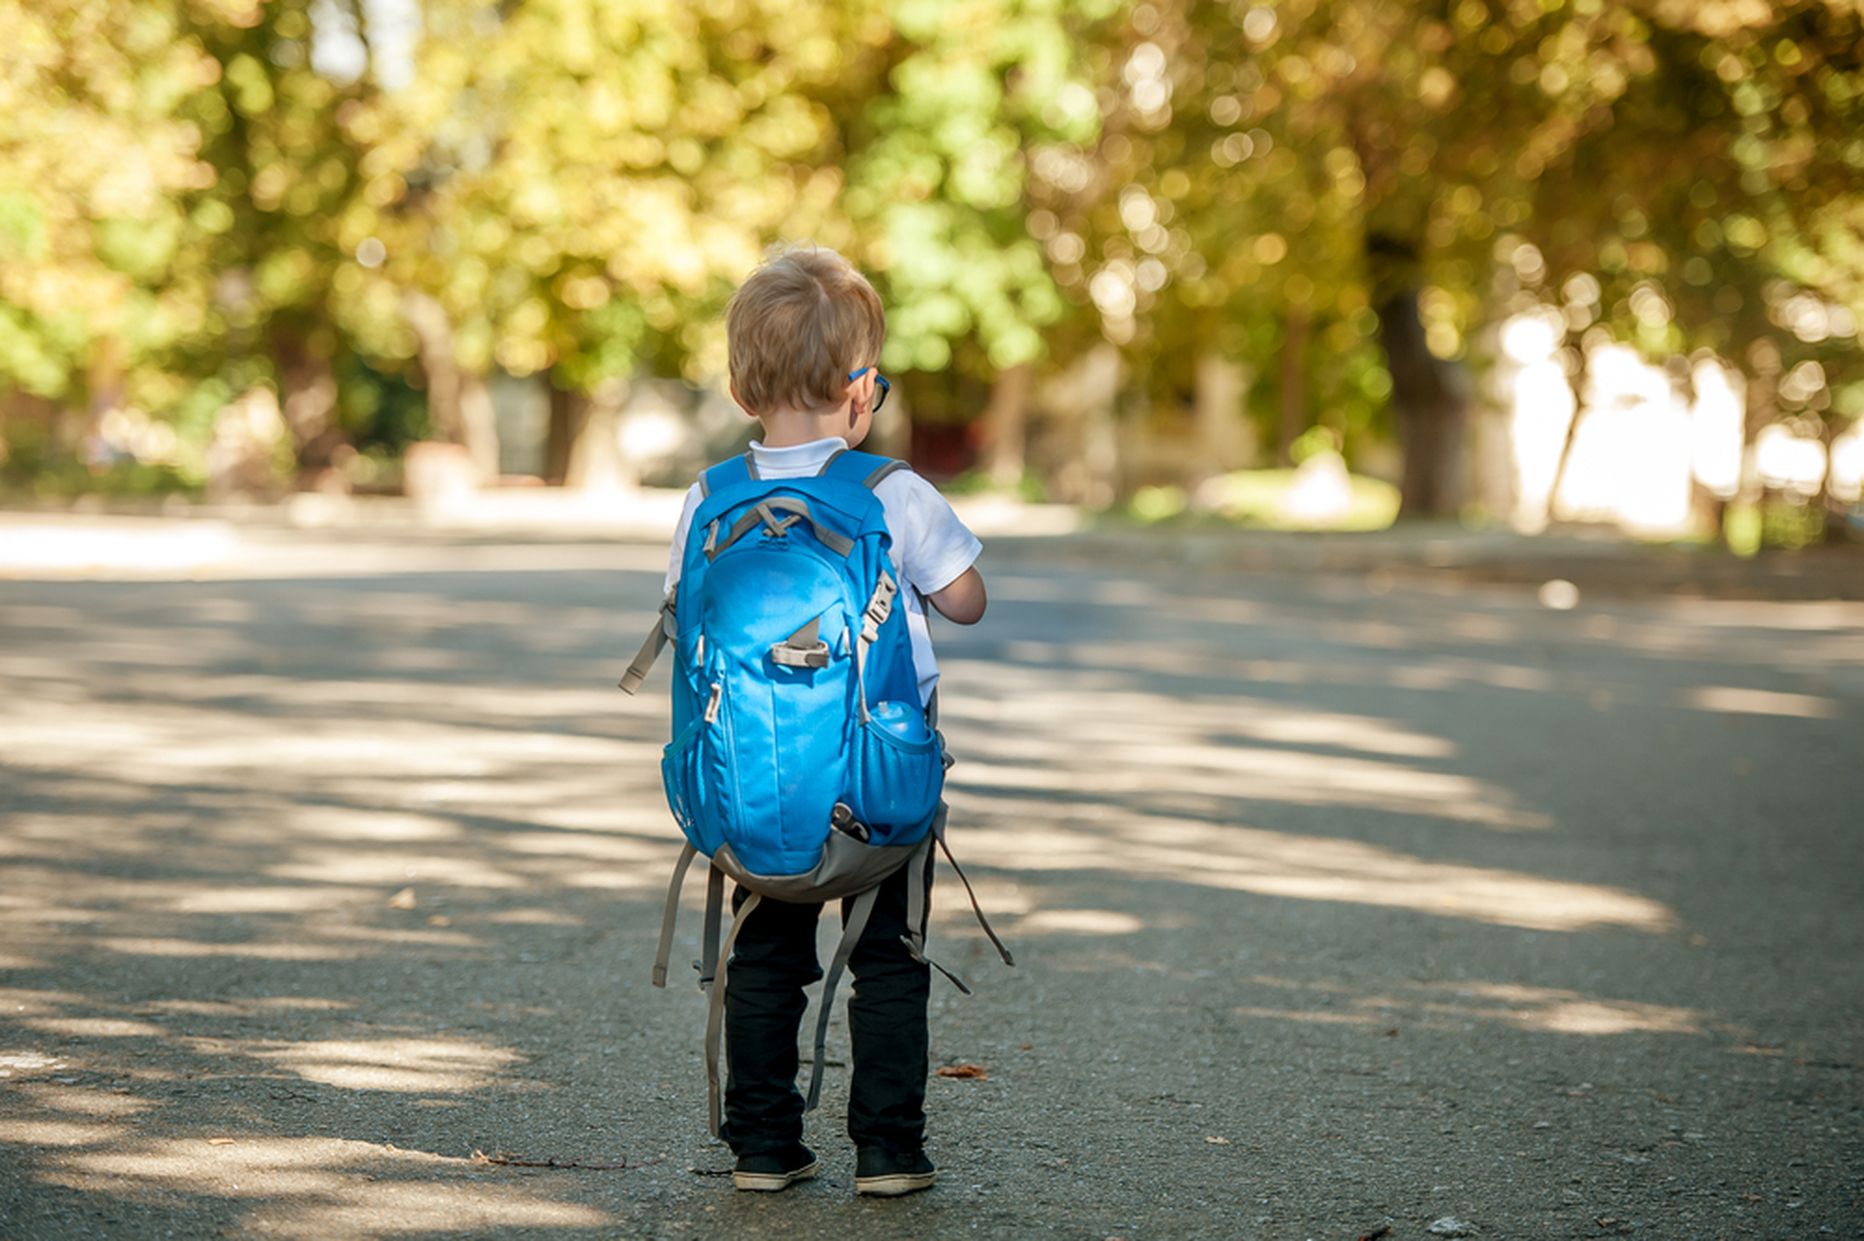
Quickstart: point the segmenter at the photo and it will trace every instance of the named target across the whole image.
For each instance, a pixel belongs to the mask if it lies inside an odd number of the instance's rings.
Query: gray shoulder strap
[[[663,914],[661,934],[652,973],[652,986],[665,988],[669,956],[678,908],[679,897],[686,873],[697,852],[694,846],[689,841],[684,846],[674,869]]]
[[[872,471],[863,481],[863,485],[871,491],[884,479],[899,471],[911,469],[907,462],[899,460],[889,460]]]
[[[702,990],[713,984],[718,967],[723,904],[724,872],[715,865],[709,868],[705,910],[702,934],[702,956],[698,965],[700,977],[699,984]]]
[[[815,1034],[812,1068],[804,1111],[814,1110],[818,1105],[823,1076],[827,1036],[837,984],[856,945],[864,933],[877,898],[878,886],[859,893],[853,900],[845,927],[824,982]]]
[[[676,625],[676,614],[678,582],[667,595],[656,616],[653,628],[619,683],[619,688],[631,695],[635,694],[669,639],[677,636]]]
[[[709,996],[705,1051],[705,1057],[708,1082],[708,1113],[709,1129],[712,1136],[719,1136],[722,1118],[719,1054],[724,1019],[725,975],[736,939],[748,919],[755,911],[761,900],[760,894],[752,892],[739,910],[720,950],[722,954],[718,962],[718,976],[713,985]]]

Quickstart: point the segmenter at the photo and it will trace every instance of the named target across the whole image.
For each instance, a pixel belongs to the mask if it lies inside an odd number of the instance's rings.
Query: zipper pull
[[[711,693],[703,717],[705,723],[711,724],[716,722],[722,694],[722,682],[714,681],[711,687]]]

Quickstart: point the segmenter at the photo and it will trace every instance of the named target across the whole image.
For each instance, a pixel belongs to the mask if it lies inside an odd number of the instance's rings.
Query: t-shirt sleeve
[[[688,492],[672,538],[669,556],[669,564],[664,583],[664,591],[671,592],[680,577],[684,553],[694,514],[703,498],[699,484],[694,484]]]
[[[947,500],[928,482],[910,470],[901,470],[880,483],[881,498],[888,508],[894,563],[908,583],[928,596],[948,587],[975,563],[982,551],[982,543],[963,523]]]

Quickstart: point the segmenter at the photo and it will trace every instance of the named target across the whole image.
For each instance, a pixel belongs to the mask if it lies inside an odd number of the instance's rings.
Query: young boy
[[[883,307],[871,286],[843,257],[827,249],[800,247],[779,252],[749,277],[732,301],[726,318],[732,398],[763,426],[763,439],[750,445],[758,478],[813,477],[836,451],[861,445],[888,390],[876,367],[884,337]],[[739,1190],[780,1190],[819,1174],[821,1161],[802,1143],[804,1100],[796,1087],[799,1024],[806,1006],[805,986],[822,978],[814,941],[821,906],[764,899],[743,925],[726,973],[725,1020],[727,1074],[722,1135],[738,1158],[732,1179]],[[937,1174],[923,1151],[929,967],[913,958],[902,938],[906,933],[908,875],[903,868],[883,883],[867,926],[848,963],[856,983],[848,1009],[854,1056],[847,1129],[857,1149],[857,1193],[892,1196],[930,1188]],[[975,624],[987,607],[984,582],[974,565],[982,546],[933,486],[908,470],[899,470],[876,485],[892,541],[891,556],[908,589],[903,592],[922,705],[939,681],[921,595],[942,615],[958,624]],[[695,484],[674,535],[667,589],[677,581],[693,514],[703,496]],[[735,913],[749,894],[740,887],[732,895]]]

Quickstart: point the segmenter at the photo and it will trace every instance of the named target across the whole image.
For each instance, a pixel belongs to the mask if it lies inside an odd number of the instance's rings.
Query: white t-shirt
[[[898,470],[881,481],[874,492],[881,502],[892,541],[891,557],[909,589],[902,591],[922,702],[928,702],[939,678],[928,625],[918,594],[932,595],[952,584],[974,564],[983,549],[980,541],[962,522],[938,490],[911,470]],[[760,479],[814,477],[833,454],[847,445],[840,437],[828,437],[800,445],[769,448],[756,441],[750,445]],[[697,483],[689,491],[673,537],[665,586],[669,592],[679,578],[692,518],[703,496]]]

